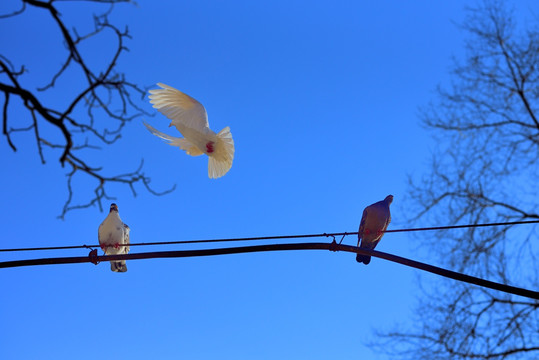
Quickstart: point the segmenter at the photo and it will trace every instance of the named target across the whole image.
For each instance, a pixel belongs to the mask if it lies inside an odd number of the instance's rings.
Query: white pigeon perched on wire
[[[98,237],[99,243],[105,254],[106,255],[117,255],[128,254],[130,249],[129,244],[129,236],[130,230],[129,226],[123,223],[119,215],[117,204],[112,203],[110,207],[110,211],[108,215],[100,225],[98,231]],[[114,261],[110,261],[111,265],[111,271],[116,272],[127,272],[126,260],[116,260]]]
[[[162,89],[150,90],[150,103],[159,111],[171,120],[170,126],[174,126],[185,138],[172,137],[157,130],[145,122],[143,123],[151,133],[161,138],[173,146],[177,146],[191,156],[196,156],[204,154],[208,155],[208,178],[218,178],[226,174],[231,168],[234,156],[234,143],[229,127],[225,127],[217,134],[210,129],[206,111],[201,103],[176,89],[162,83],[157,83]]]
[[[373,250],[377,245],[383,236],[391,220],[390,210],[389,207],[393,200],[393,195],[389,195],[382,201],[380,201],[368,206],[364,209],[358,232],[358,247],[365,249]],[[371,260],[371,256],[357,254],[356,261],[360,263],[369,264]]]

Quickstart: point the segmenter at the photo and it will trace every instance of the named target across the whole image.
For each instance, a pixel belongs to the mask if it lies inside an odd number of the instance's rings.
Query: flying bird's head
[[[118,212],[118,206],[114,203],[112,203],[110,207],[110,212],[114,212],[112,211]]]
[[[393,195],[388,195],[384,200],[389,206],[392,203],[393,199]]]

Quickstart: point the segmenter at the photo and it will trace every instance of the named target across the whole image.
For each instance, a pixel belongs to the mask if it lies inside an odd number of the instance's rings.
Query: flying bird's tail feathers
[[[111,265],[111,271],[116,272],[126,272],[127,270],[126,261],[124,260],[120,260],[122,261],[110,261]]]
[[[357,254],[356,259],[357,262],[360,263],[365,263],[363,264],[367,265],[369,264],[371,260],[371,256],[361,255],[362,254]]]
[[[228,172],[232,165],[235,150],[231,132],[229,127],[224,127],[217,135],[217,140],[215,146],[215,151],[209,156],[208,169],[208,176],[211,178],[219,178]]]
[[[188,155],[195,156],[201,155],[204,153],[201,151],[189,141],[183,138],[173,137],[161,132],[145,122],[143,122],[147,129],[154,135],[164,140],[168,144],[172,146],[177,146],[181,149],[185,151]]]

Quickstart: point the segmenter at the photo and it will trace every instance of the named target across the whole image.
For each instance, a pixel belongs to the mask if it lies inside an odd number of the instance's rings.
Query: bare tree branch
[[[0,15],[0,19],[2,19],[16,16],[24,12],[26,8],[26,4],[27,3],[23,2],[21,7],[22,8],[11,13],[5,14]]]
[[[86,0],[94,3],[107,5],[107,10],[100,14],[94,16],[94,29],[84,34],[80,35],[75,25],[70,32],[66,20],[61,15],[56,5],[60,0],[41,1],[37,0],[23,0],[22,8],[0,18],[15,17],[24,12],[28,6],[43,10],[43,16],[51,18],[59,31],[61,43],[65,45],[65,59],[59,69],[51,75],[50,80],[43,86],[31,87],[26,77],[27,73],[24,66],[17,72],[5,55],[0,55],[0,91],[4,93],[4,103],[2,109],[3,133],[11,149],[17,152],[17,147],[11,135],[16,132],[32,131],[36,141],[38,153],[42,163],[47,162],[43,147],[60,150],[59,160],[62,166],[69,165],[70,169],[67,173],[67,183],[68,197],[64,205],[60,218],[64,218],[68,211],[89,207],[97,204],[102,211],[101,201],[113,198],[106,193],[106,185],[116,183],[127,185],[136,197],[135,184],[140,183],[152,194],[161,195],[171,192],[175,187],[159,192],[150,187],[151,179],[142,172],[143,160],[135,171],[124,174],[106,175],[100,166],[91,165],[87,156],[78,155],[80,150],[101,149],[95,142],[109,145],[114,143],[121,138],[121,133],[128,122],[142,115],[149,115],[137,103],[146,95],[144,90],[126,79],[125,75],[117,70],[118,60],[127,49],[124,42],[131,37],[127,29],[122,30],[109,22],[108,17],[115,4],[130,1],[120,0]],[[107,64],[96,72],[93,71],[88,59],[83,56],[80,50],[86,41],[99,34],[106,34],[110,41],[115,41],[116,45]],[[79,83],[73,89],[71,98],[62,106],[47,104],[42,100],[42,93],[55,92],[58,81],[64,77],[68,69],[79,74]],[[82,204],[73,204],[74,196],[73,179],[80,175],[87,175],[98,183],[91,193],[90,199]],[[21,119],[17,119],[17,126],[12,128],[10,110],[21,106],[12,100],[19,98],[31,121],[31,125],[20,125]],[[61,136],[60,141],[48,133],[45,137],[40,130],[45,122],[52,125]]]
[[[438,88],[437,101],[420,111],[423,123],[438,139],[439,146],[433,159],[430,173],[420,179],[410,179],[410,202],[416,205],[414,221],[456,223],[464,220],[469,223],[539,218],[537,182],[539,154],[539,33],[538,25],[519,32],[512,14],[505,9],[502,2],[486,0],[479,7],[470,9],[462,27],[470,36],[465,46],[467,52],[463,61],[454,61],[451,87]],[[524,302],[483,290],[430,282],[423,290],[414,327],[381,333],[373,345],[381,350],[410,359],[527,359],[539,357],[539,302]],[[422,250],[457,269],[494,278],[504,283],[516,278],[526,281],[529,287],[539,288],[538,254],[539,244],[536,227],[517,244],[509,234],[520,233],[518,228],[490,229],[473,228],[460,231],[442,231],[434,237],[420,238]]]

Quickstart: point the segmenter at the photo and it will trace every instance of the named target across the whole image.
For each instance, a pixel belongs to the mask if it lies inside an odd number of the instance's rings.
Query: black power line
[[[254,241],[301,238],[329,237],[356,235],[359,232],[340,232],[338,233],[301,234],[299,235],[283,235],[259,237],[228,238],[214,239],[191,240],[177,241],[155,242],[132,243],[128,245],[121,244],[118,246],[143,246],[168,245],[205,243],[226,242]],[[442,230],[466,228],[498,226],[506,226],[524,224],[530,224],[539,223],[539,220],[531,220],[527,221],[504,222],[479,224],[455,225],[432,227],[397,229],[387,230],[384,233],[401,232],[430,231],[437,230]],[[101,245],[73,245],[71,246],[37,247],[29,248],[0,249],[0,252],[32,251],[53,250],[61,250],[87,248],[97,248]]]
[[[275,244],[210,249],[154,252],[119,255],[97,256],[94,251],[92,256],[35,259],[0,262],[0,268],[41,265],[81,263],[116,260],[131,260],[157,258],[167,258],[190,257],[219,255],[273,251],[310,250],[319,250],[342,251],[369,255],[426,271],[449,278],[508,293],[539,300],[539,292],[502,284],[445,269],[383,252],[372,250],[368,250],[352,246],[339,244],[334,241],[330,243],[299,243]]]

